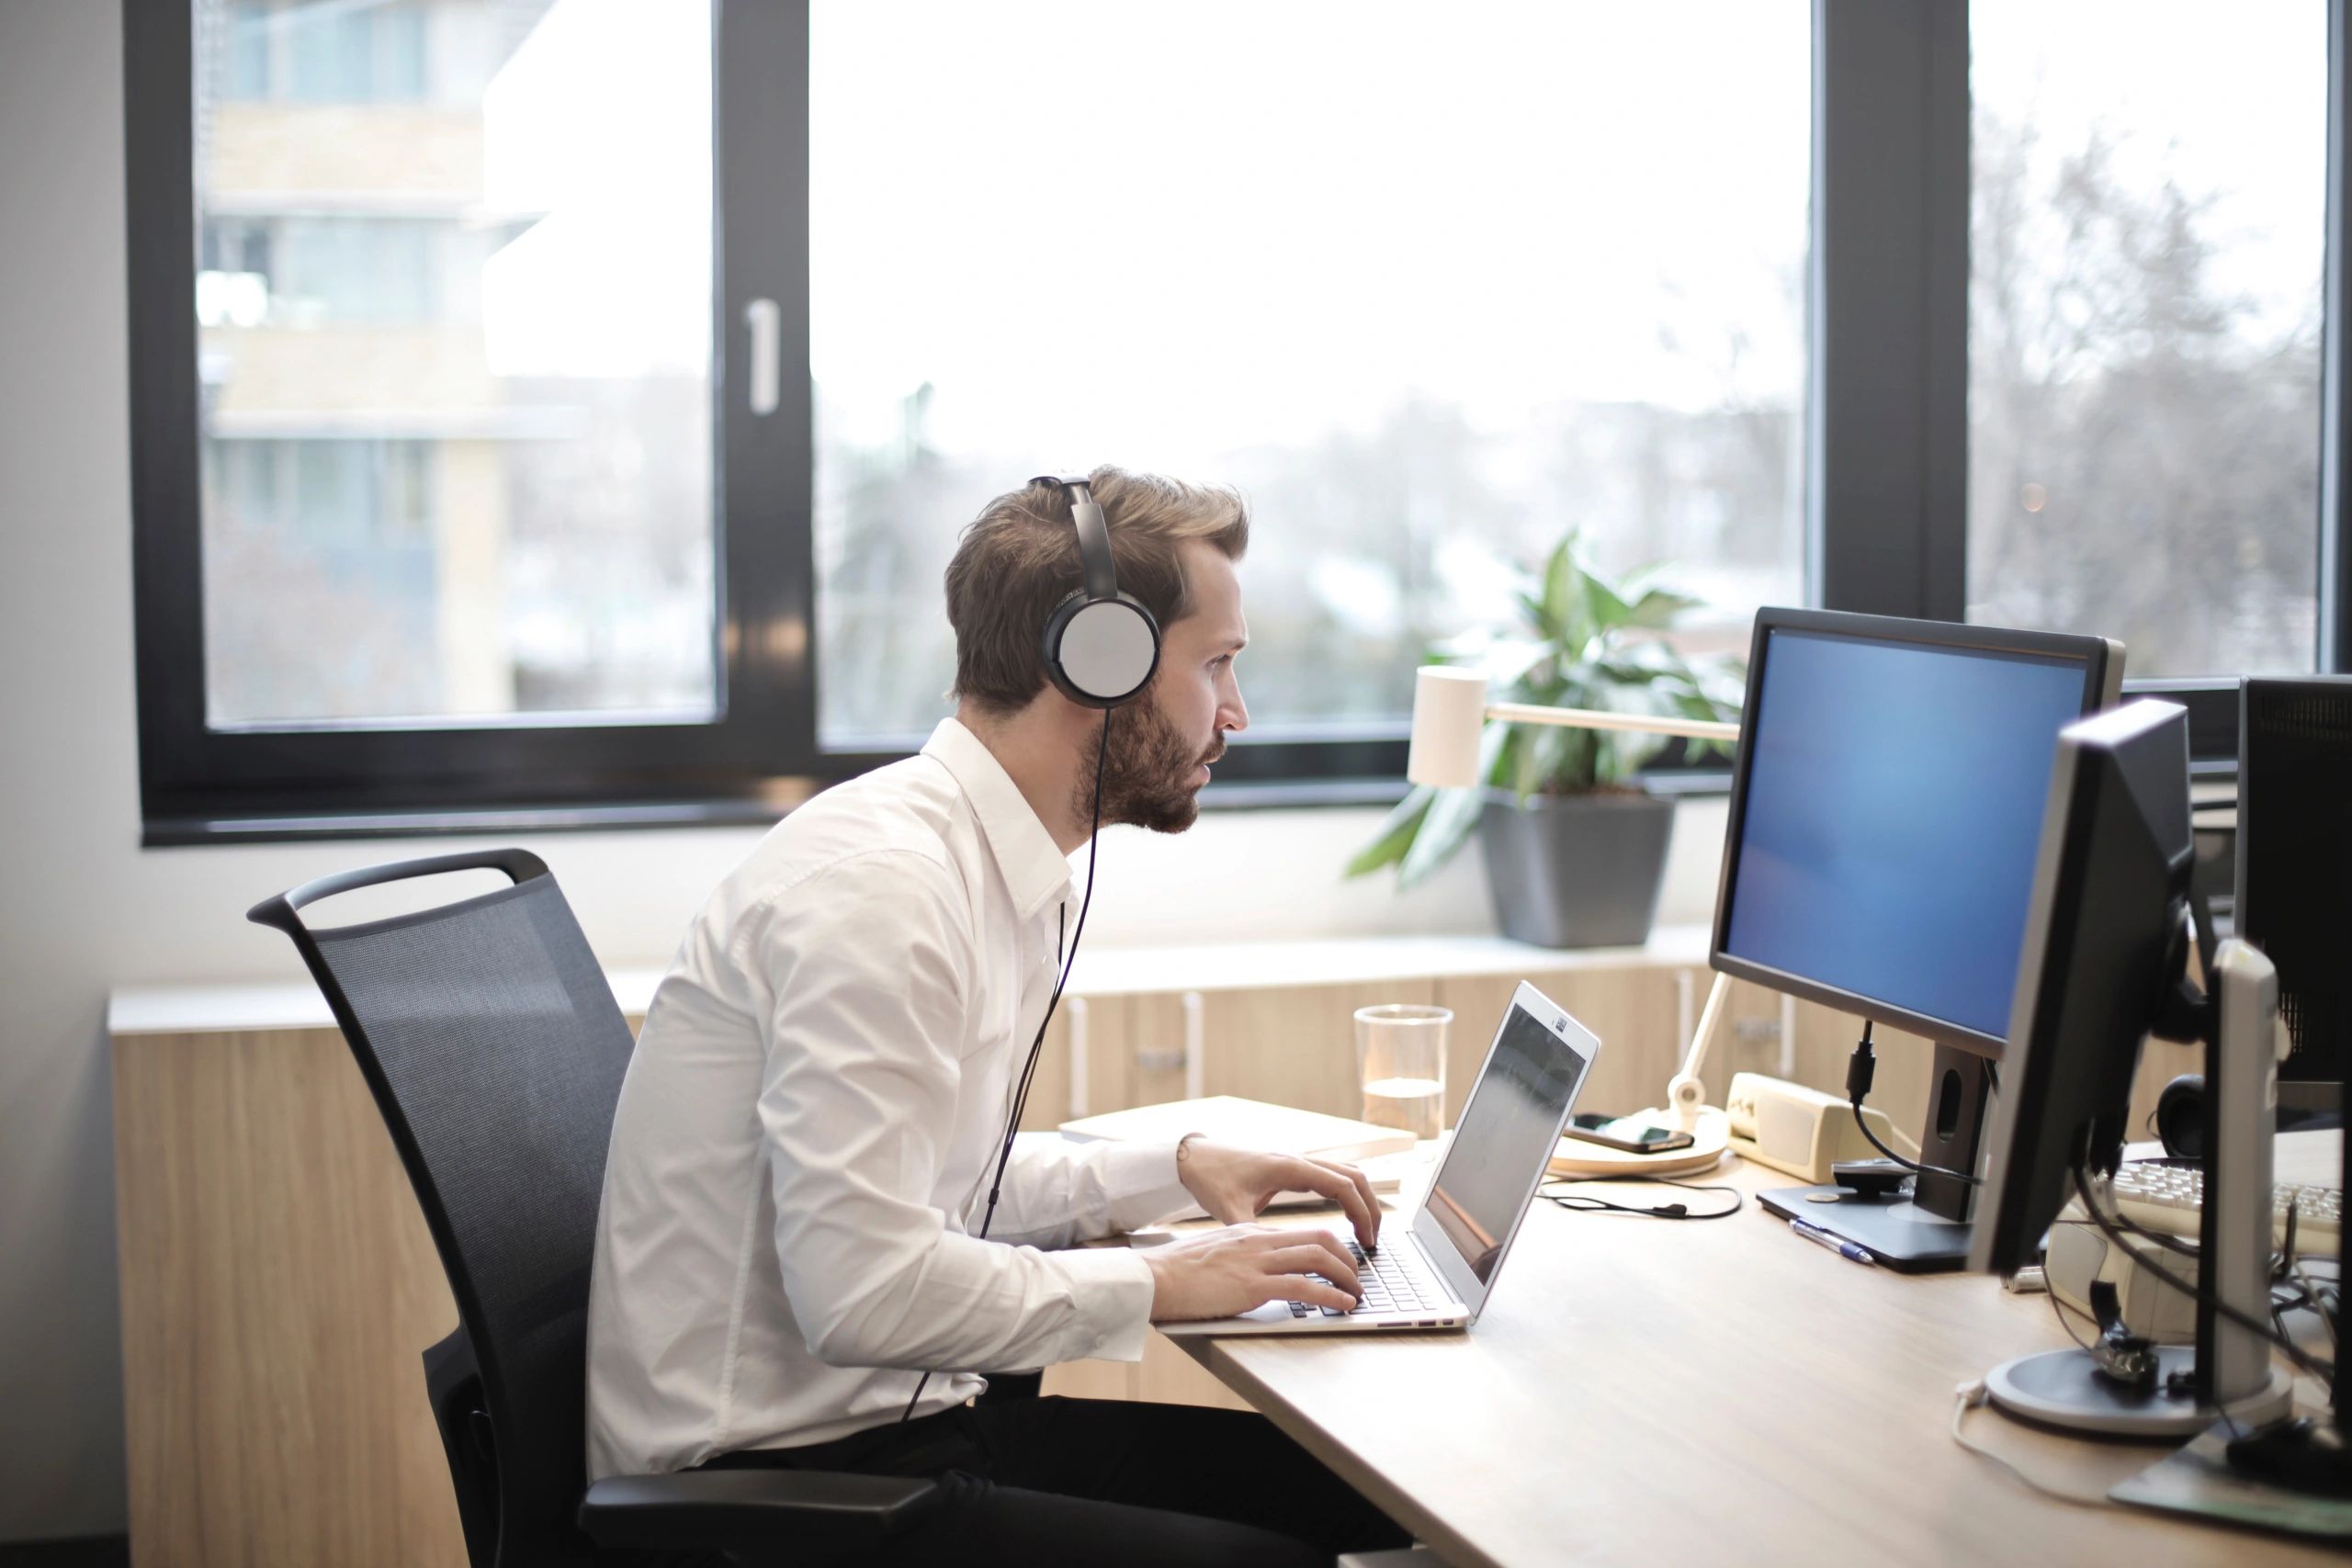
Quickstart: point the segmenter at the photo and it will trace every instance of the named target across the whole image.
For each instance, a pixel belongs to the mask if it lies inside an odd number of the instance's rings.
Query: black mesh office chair
[[[458,1308],[458,1331],[424,1353],[428,1389],[450,1461],[469,1559],[476,1568],[523,1568],[609,1561],[619,1552],[716,1552],[776,1562],[874,1555],[938,1499],[929,1480],[756,1470],[616,1477],[584,1484],[584,1333],[593,1245],[610,1130],[633,1039],[553,877],[533,854],[504,850],[425,858],[317,879],[254,907],[248,918],[288,933],[325,996],[376,1100],[424,1213]],[[514,886],[412,915],[313,931],[299,914],[306,905],[355,888],[470,868],[503,871]]]

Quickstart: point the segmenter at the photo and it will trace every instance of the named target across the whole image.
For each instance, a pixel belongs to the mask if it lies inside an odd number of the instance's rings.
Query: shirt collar
[[[970,803],[1020,919],[1030,919],[1057,894],[1066,893],[1071,880],[1071,865],[1013,781],[982,741],[953,716],[941,720],[922,751],[947,768]]]

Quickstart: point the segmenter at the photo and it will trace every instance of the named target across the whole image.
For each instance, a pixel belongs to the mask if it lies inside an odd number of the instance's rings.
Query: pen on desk
[[[1875,1258],[1867,1249],[1827,1230],[1797,1218],[1791,1218],[1790,1227],[1798,1235],[1835,1251],[1850,1261],[1865,1265],[1875,1266]]]

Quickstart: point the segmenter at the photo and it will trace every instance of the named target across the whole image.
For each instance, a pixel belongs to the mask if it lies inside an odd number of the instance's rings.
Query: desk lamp
[[[1411,784],[1440,788],[1474,788],[1480,783],[1478,759],[1483,724],[1487,720],[1657,734],[1718,741],[1737,741],[1741,730],[1738,724],[1661,716],[1487,701],[1487,681],[1483,671],[1432,664],[1418,670],[1407,773]],[[1711,1141],[1720,1152],[1728,1138],[1727,1118],[1720,1109],[1705,1106],[1701,1074],[1708,1044],[1726,1005],[1730,977],[1717,972],[1679,1070],[1668,1084],[1667,1108],[1637,1113],[1653,1123],[1693,1134],[1693,1157],[1702,1154]],[[1657,1157],[1627,1154],[1622,1162],[1626,1169],[1661,1169]],[[1591,1164],[1614,1166],[1620,1162],[1596,1159]],[[1611,1152],[1593,1147],[1595,1156]]]

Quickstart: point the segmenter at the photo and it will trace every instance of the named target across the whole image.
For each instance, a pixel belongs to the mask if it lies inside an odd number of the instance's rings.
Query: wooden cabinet
[[[1353,1118],[1363,1110],[1357,1072],[1354,1012],[1363,1007],[1388,1004],[1428,1005],[1440,1000],[1436,980],[1421,978],[1336,985],[1201,993],[1202,1032],[1205,1052],[1203,1087],[1208,1094],[1228,1094]]]
[[[131,1527],[139,1563],[458,1564],[463,1559],[450,1487],[424,1393],[417,1355],[454,1325],[454,1311],[412,1194],[349,1055],[313,992],[239,992],[118,995],[112,1021]],[[1662,1103],[1712,980],[1702,931],[1660,931],[1646,950],[1558,954],[1488,939],[1400,939],[1086,956],[1048,1033],[1023,1124],[1047,1131],[1072,1115],[1207,1093],[1237,1094],[1347,1115],[1359,1113],[1352,1013],[1367,1003],[1434,1002],[1452,1008],[1445,1113],[1455,1120],[1514,986],[1525,977],[1577,1016],[1604,1042],[1582,1103],[1618,1113]],[[1858,1026],[1850,1018],[1742,984],[1703,1076],[1716,1104],[1735,1070],[1762,1070],[1839,1092]],[[1081,1362],[1051,1374],[1058,1392],[1230,1404],[1233,1396],[1157,1336],[1140,1367]],[[1924,1043],[1882,1031],[1874,1101],[1908,1132],[1922,1121],[1930,1056]],[[2138,1130],[2162,1082],[2194,1061],[2185,1048],[2155,1046],[2144,1063],[2133,1116]],[[640,1019],[653,976],[615,976],[625,1015]]]

